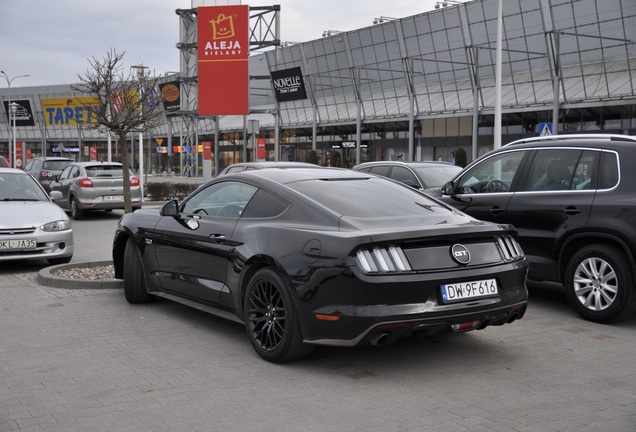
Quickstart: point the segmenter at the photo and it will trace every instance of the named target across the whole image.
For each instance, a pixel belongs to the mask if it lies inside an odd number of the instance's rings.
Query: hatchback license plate
[[[123,196],[119,195],[117,196],[105,196],[103,197],[105,201],[123,201]]]
[[[498,289],[496,279],[488,279],[487,280],[463,282],[452,284],[445,284],[441,286],[442,296],[443,303],[448,303],[465,300],[496,295],[498,294]]]
[[[33,249],[37,247],[37,241],[34,239],[21,239],[19,240],[0,240],[0,249]]]

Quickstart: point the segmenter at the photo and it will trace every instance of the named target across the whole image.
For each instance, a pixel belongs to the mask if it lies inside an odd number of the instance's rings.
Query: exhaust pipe
[[[375,334],[369,341],[370,344],[376,346],[382,346],[386,344],[390,339],[391,337],[391,333],[389,332],[382,332]]]

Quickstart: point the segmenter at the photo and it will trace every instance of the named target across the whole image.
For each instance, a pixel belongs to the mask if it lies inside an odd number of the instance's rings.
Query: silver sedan
[[[0,168],[0,261],[35,259],[47,259],[50,264],[61,264],[71,262],[74,250],[73,232],[69,218],[59,207],[53,203],[47,194],[37,181],[22,170],[10,168]]]

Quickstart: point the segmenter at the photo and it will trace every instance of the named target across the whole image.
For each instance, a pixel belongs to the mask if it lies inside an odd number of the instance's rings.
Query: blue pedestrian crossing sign
[[[539,123],[539,132],[540,136],[548,136],[553,135],[553,126],[551,122],[548,122],[544,123]]]

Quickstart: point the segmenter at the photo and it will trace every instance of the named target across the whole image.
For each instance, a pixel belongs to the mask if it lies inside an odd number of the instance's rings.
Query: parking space
[[[390,347],[320,348],[309,359],[280,366],[268,363],[256,356],[241,326],[168,301],[139,306],[128,305],[120,291],[83,292],[41,287],[28,267],[17,271],[3,263],[0,268],[0,431],[10,431],[370,431],[634,431],[636,421],[636,317],[610,327],[584,321],[571,311],[559,286],[530,283],[530,306],[525,319],[499,328],[420,341],[408,340]]]

